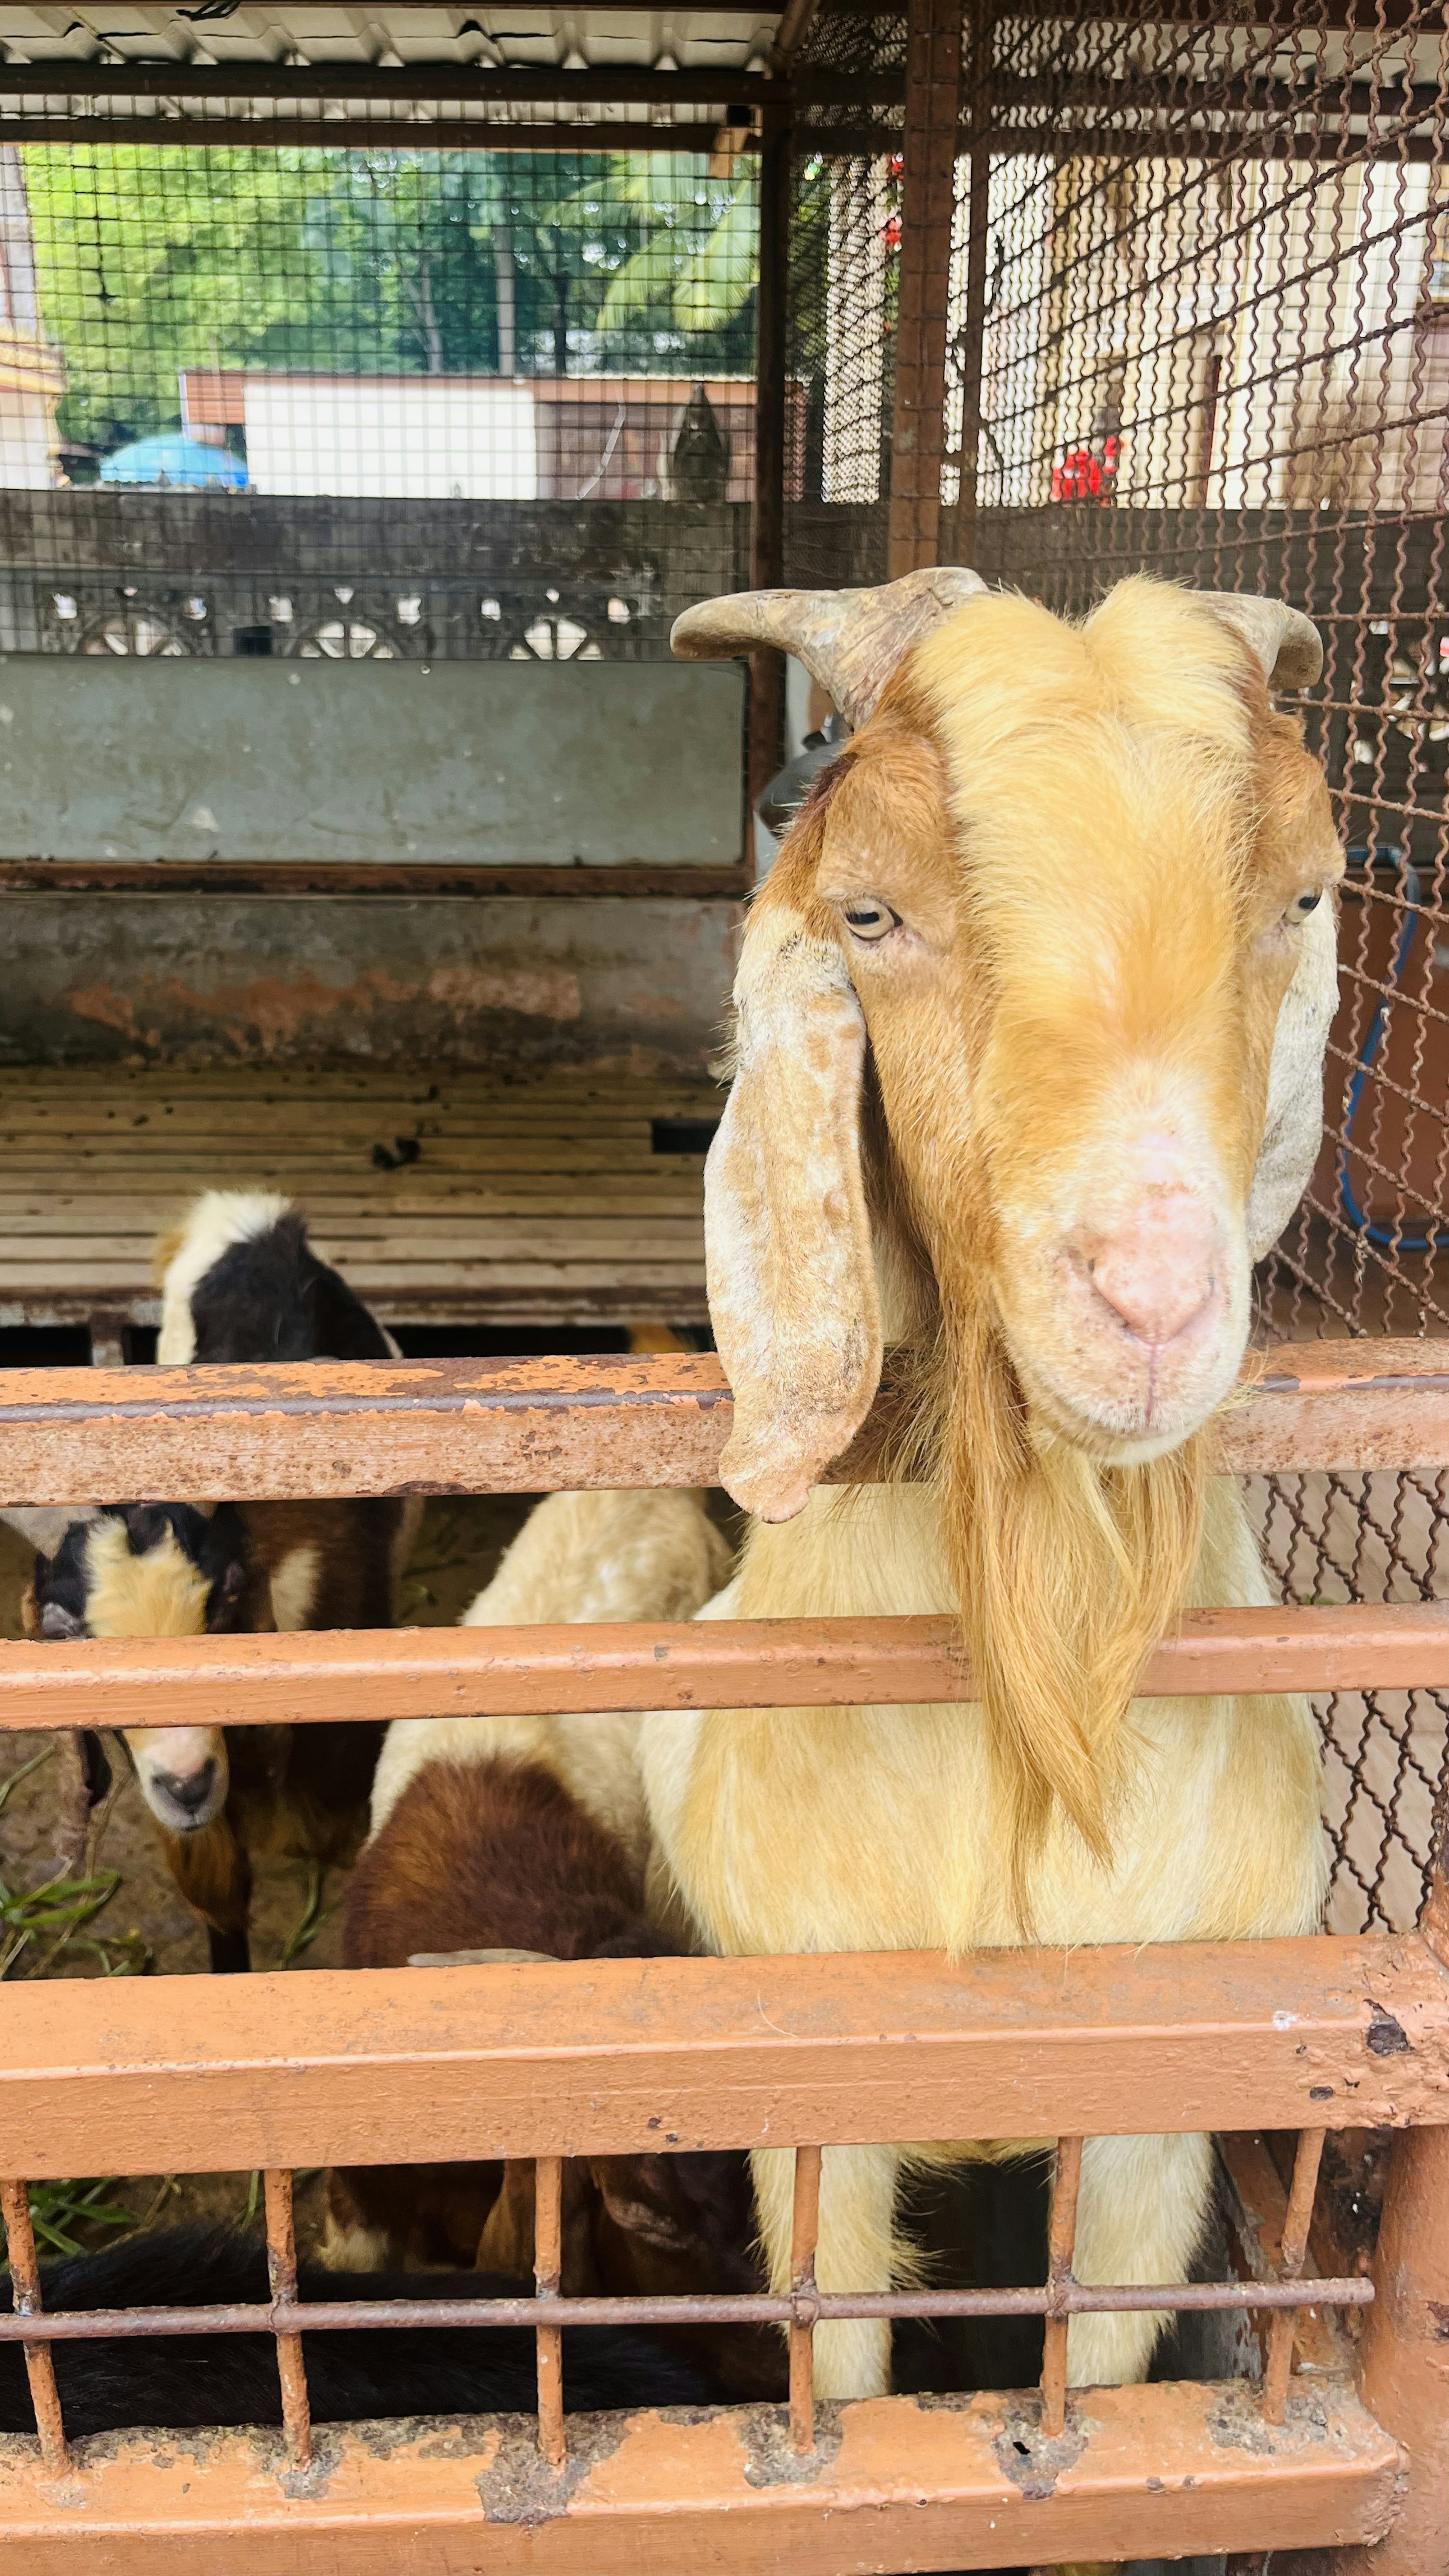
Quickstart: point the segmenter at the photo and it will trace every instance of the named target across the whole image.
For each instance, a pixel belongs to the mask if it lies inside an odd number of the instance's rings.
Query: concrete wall
[[[211,897],[44,893],[3,897],[3,976],[0,980],[0,1063],[170,1063],[404,1060],[507,1069],[544,1062],[696,1075],[720,1042],[740,909],[725,901],[603,898]]]

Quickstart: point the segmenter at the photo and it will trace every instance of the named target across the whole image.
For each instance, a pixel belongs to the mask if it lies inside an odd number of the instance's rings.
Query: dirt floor
[[[8,1977],[208,1972],[207,1936],[172,1884],[162,1861],[160,1841],[117,1739],[106,1739],[115,1781],[91,1848],[94,1873],[116,1873],[117,1885],[93,1915],[78,1924],[29,1932],[26,1900],[57,1875],[59,1765],[51,1736],[0,1735],[0,1961]],[[529,1508],[529,1498],[481,1498],[430,1502],[401,1592],[398,1618],[407,1625],[451,1626],[486,1582]],[[278,1857],[258,1862],[252,1917],[252,1951],[256,1968],[300,1973],[339,1966],[345,1871],[332,1869],[316,1889],[310,1863]],[[251,2174],[205,2177],[125,2177],[100,2194],[100,2206],[158,2220],[241,2216],[255,2200]],[[17,1535],[0,1524],[0,1638],[21,1635],[20,1602],[30,1575],[31,1553]],[[99,2245],[118,2232],[100,2221],[65,2215],[71,2193],[38,2198],[37,2217],[77,2245]],[[297,2178],[298,2238],[304,2253],[315,2243],[321,2225],[319,2177]]]

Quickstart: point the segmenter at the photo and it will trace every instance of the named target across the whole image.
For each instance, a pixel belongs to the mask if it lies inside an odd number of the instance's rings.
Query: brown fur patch
[[[641,1892],[621,1844],[584,1811],[543,1767],[498,1761],[467,1763],[436,1761],[425,1766],[403,1791],[382,1829],[361,1857],[350,1884],[343,1947],[347,1967],[401,1967],[413,1952],[482,1948],[532,1949],[570,1960],[599,1955],[641,1931]]]

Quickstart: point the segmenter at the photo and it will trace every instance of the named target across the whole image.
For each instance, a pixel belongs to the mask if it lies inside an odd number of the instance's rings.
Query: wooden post
[[[908,27],[904,139],[904,179],[891,464],[888,571],[893,579],[937,561],[944,426],[948,310],[961,94],[961,0],[911,0]]]
[[[750,586],[760,590],[779,586],[783,576],[783,515],[785,460],[785,349],[790,199],[790,126],[783,110],[765,110],[760,156],[759,251],[755,475]],[[752,656],[749,710],[749,797],[751,806],[780,765],[783,748],[784,678],[782,657],[769,650]]]
[[[1350,2547],[1334,2555],[1335,2576],[1449,2576],[1449,2218],[1449,2126],[1407,2129],[1395,2140],[1374,2267],[1375,2303],[1368,2311],[1359,2356],[1359,2390],[1372,2416],[1401,2442],[1408,2457],[1408,2496],[1388,2536],[1375,2548]],[[1445,1831],[1449,1817],[1438,1818],[1437,1864],[1421,1929],[1449,1975],[1449,1865]]]

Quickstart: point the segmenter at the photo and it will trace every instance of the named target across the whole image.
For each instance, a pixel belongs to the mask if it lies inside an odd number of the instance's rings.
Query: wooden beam
[[[737,100],[751,107],[788,103],[789,85],[768,76],[715,64],[672,71],[642,65],[616,64],[568,70],[549,64],[504,65],[443,61],[386,65],[327,61],[312,63],[237,60],[203,65],[176,58],[118,61],[53,57],[0,65],[0,97],[247,98],[399,102],[413,100],[564,104],[709,104]],[[837,82],[834,88],[846,98],[879,95],[876,86]]]
[[[1100,2389],[1072,2410],[1064,2442],[1042,2439],[1036,2394],[882,2399],[841,2406],[823,2452],[802,2463],[780,2445],[774,2409],[570,2419],[564,2467],[545,2466],[530,2430],[500,2419],[401,2423],[385,2431],[319,2427],[315,2472],[291,2471],[275,2436],[192,2432],[172,2440],[125,2432],[83,2446],[75,2475],[45,2481],[17,2441],[0,2458],[0,2565],[20,2576],[147,2576],[205,2567],[208,2576],[396,2576],[400,2569],[469,2576],[638,2576],[638,2570],[707,2568],[727,2576],[821,2576],[870,2567],[942,2570],[1078,2561],[1107,2549],[1114,2560],[1243,2547],[1374,2541],[1392,2525],[1402,2455],[1341,2380],[1316,2385],[1278,2433],[1263,2428],[1245,2382]]]
[[[317,894],[620,899],[740,899],[754,886],[752,864],[659,866],[643,862],[591,867],[528,865],[513,867],[271,860],[252,863],[221,862],[0,859],[0,892],[92,893],[113,892],[298,895]]]
[[[0,1377],[0,1504],[141,1500],[161,1493],[175,1501],[363,1495],[521,1492],[715,1483],[734,1411],[722,1369],[712,1354],[645,1358],[614,1356],[539,1360],[334,1363],[190,1370],[7,1370]],[[1449,1450],[1449,1346],[1427,1340],[1292,1344],[1250,1359],[1242,1393],[1217,1417],[1218,1455],[1226,1473],[1395,1468],[1438,1473]],[[849,1453],[825,1481],[851,1481]]]
[[[305,1706],[308,1722],[706,1708],[809,1708],[967,1702],[975,1686],[947,1618],[904,1617],[441,1629],[64,1642],[36,1640],[0,1643],[0,1732],[56,1728],[286,1724]],[[1146,1665],[1141,1690],[1155,1696],[1449,1687],[1449,1601],[1425,1604],[1191,1611]]]
[[[888,573],[893,578],[937,562],[945,400],[947,324],[961,96],[961,0],[910,0],[904,130],[904,173],[891,461]]]

